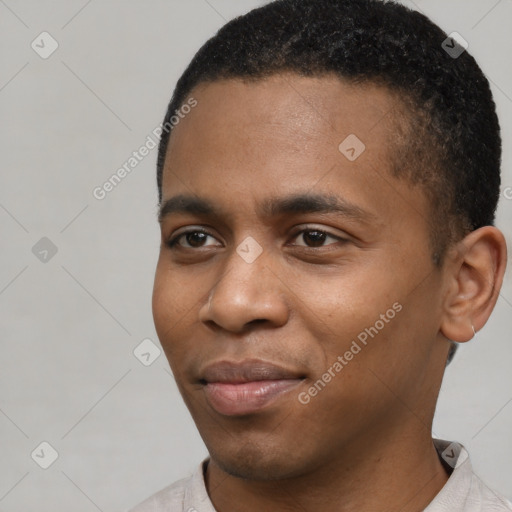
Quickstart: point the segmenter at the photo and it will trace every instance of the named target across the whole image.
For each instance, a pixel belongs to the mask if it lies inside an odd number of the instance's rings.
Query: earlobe
[[[446,277],[448,281],[440,330],[445,337],[458,343],[470,341],[478,331],[485,325],[496,303],[502,284],[506,265],[507,255],[506,243],[503,235],[500,230],[492,226],[485,226],[470,233],[459,244],[460,251],[455,252],[450,262],[447,263]]]

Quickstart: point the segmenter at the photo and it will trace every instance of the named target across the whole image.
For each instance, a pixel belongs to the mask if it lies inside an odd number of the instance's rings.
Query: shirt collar
[[[216,512],[210,499],[207,492],[205,480],[206,467],[209,461],[209,456],[200,463],[185,488],[184,501],[184,505],[183,510],[186,512]]]
[[[444,465],[453,469],[447,482],[434,499],[423,512],[462,512],[466,510],[466,501],[471,491],[473,472],[468,452],[460,443],[446,441],[438,439],[433,439],[434,445]]]
[[[451,474],[445,485],[434,499],[423,512],[463,512],[468,510],[466,503],[471,493],[473,477],[474,476],[468,453],[460,443],[446,441],[438,439],[433,439],[434,445],[444,465],[452,469]],[[206,490],[205,477],[206,468],[210,457],[206,457],[196,469],[185,489],[183,511],[188,512],[216,512]]]

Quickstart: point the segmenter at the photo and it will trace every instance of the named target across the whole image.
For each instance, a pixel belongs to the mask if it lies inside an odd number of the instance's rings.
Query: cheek
[[[166,357],[175,375],[181,374],[182,370],[190,366],[198,357],[198,352],[193,350],[195,338],[193,334],[197,332],[199,322],[198,317],[199,311],[208,295],[209,287],[208,280],[184,274],[177,269],[170,268],[166,263],[160,260],[156,270],[152,298],[152,309],[155,328]]]
[[[206,293],[206,289],[197,278],[197,273],[186,272],[178,267],[172,267],[166,260],[165,252],[159,259],[155,274],[152,302],[153,310],[159,314],[163,314],[164,318],[173,319],[179,318],[184,316],[194,303],[199,303],[202,295]]]
[[[177,337],[176,328],[183,324],[187,317],[187,311],[190,313],[191,308],[189,304],[193,299],[190,292],[194,288],[180,285],[173,280],[173,273],[165,268],[163,264],[159,262],[155,276],[152,298],[152,310],[155,327],[161,343],[166,348],[171,337]]]
[[[180,365],[176,368],[174,362],[181,359],[180,352],[180,344],[176,342],[182,337],[181,330],[187,327],[183,324],[183,313],[179,307],[180,302],[176,296],[175,287],[157,273],[153,290],[152,303],[153,318],[156,331],[166,357],[172,370],[175,375]]]
[[[172,306],[172,294],[169,292],[170,288],[167,282],[166,276],[161,267],[161,263],[159,262],[156,270],[152,296],[152,308],[154,323],[159,335],[161,330],[165,327],[165,323],[170,322],[170,318],[174,313],[174,309]]]
[[[330,339],[334,348],[342,348],[345,342],[354,338],[365,328],[371,326],[379,319],[381,314],[386,312],[399,297],[389,291],[394,289],[393,284],[384,280],[379,276],[368,275],[367,271],[362,268],[358,270],[352,266],[349,271],[337,272],[330,275],[312,274],[303,273],[300,278],[290,282],[301,283],[293,286],[291,295],[296,297],[295,307],[299,310],[301,315],[314,331],[315,338],[326,340],[322,342],[327,349]]]

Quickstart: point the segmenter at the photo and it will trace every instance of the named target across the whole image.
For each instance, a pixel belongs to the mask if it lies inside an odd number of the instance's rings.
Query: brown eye
[[[213,239],[215,238],[206,231],[196,229],[183,232],[173,238],[167,242],[168,247],[173,248],[179,247],[182,248],[191,248],[189,249],[199,248],[212,245],[213,244],[205,245],[205,243],[209,237]]]
[[[295,238],[299,240],[302,239],[303,243],[298,243],[294,245],[306,247],[321,247],[325,245],[326,240],[331,239],[336,243],[344,239],[334,236],[327,232],[321,230],[315,229],[305,229],[296,234]],[[326,245],[332,245],[330,243]]]
[[[192,247],[198,247],[202,246],[208,237],[209,235],[206,234],[202,232],[190,232],[192,233],[187,233],[184,237],[188,244]]]
[[[317,247],[323,245],[328,235],[326,233],[319,231],[306,231],[302,234],[302,238],[306,245]]]

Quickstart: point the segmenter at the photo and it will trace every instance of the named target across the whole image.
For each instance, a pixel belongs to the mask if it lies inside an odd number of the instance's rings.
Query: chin
[[[220,469],[226,473],[234,477],[250,480],[268,481],[277,480],[298,476],[305,472],[295,454],[285,453],[270,445],[263,446],[245,443],[238,446],[234,449],[209,449],[210,457]]]

